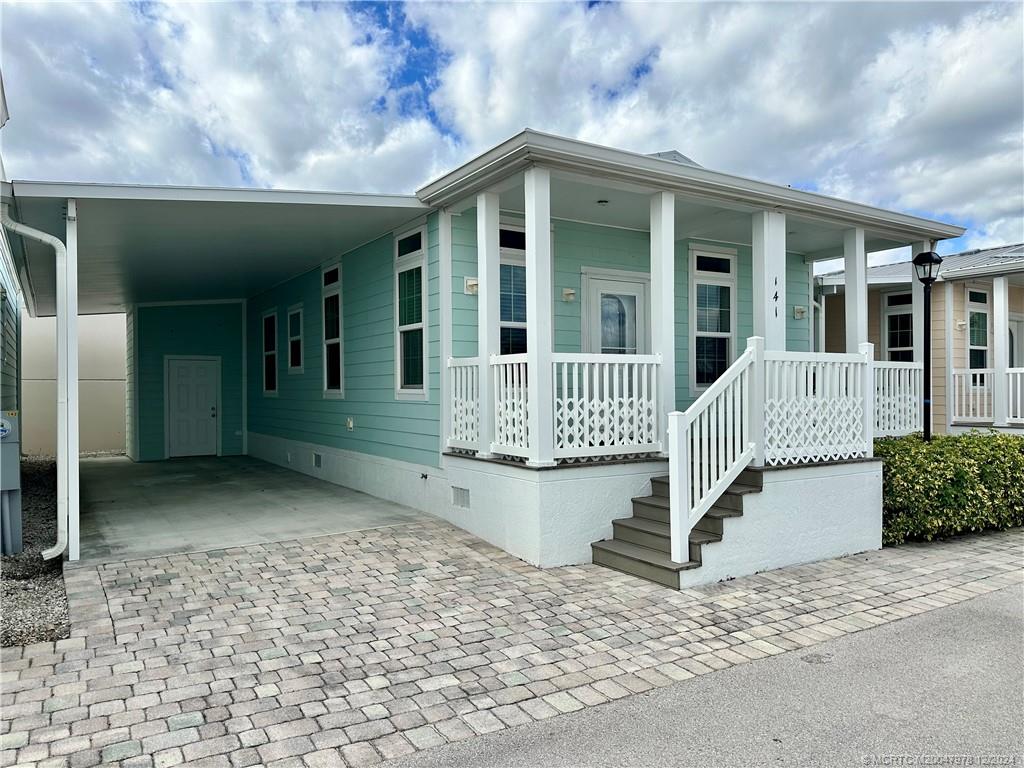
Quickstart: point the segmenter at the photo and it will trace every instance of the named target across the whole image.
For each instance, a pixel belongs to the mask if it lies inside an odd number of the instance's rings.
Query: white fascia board
[[[901,276],[893,275],[885,277],[873,277],[869,276],[866,281],[869,286],[899,285],[911,282],[909,276]],[[820,285],[827,286],[841,286],[845,285],[845,274],[839,274],[837,275],[821,275],[816,278]]]
[[[590,175],[599,178],[639,183],[651,188],[727,201],[897,234],[908,239],[945,239],[961,236],[965,230],[960,227],[822,195],[629,152],[542,133],[527,129],[417,191],[418,197],[431,206],[449,204],[483,189],[533,164]]]
[[[345,193],[249,188],[228,188],[180,186],[82,183],[74,182],[16,181],[12,182],[14,198],[95,199],[203,202],[302,204],[360,207],[378,207],[423,210],[429,209],[416,196],[408,195]]]
[[[951,281],[979,277],[985,277],[1024,273],[1024,259],[1001,264],[980,265],[975,267],[967,267],[945,270],[940,270],[939,281]]]

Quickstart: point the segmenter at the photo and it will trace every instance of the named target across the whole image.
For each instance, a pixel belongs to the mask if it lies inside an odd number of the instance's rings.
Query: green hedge
[[[1024,525],[1024,437],[995,433],[974,431],[960,435],[937,436],[928,444],[919,435],[875,440],[876,456],[884,459],[883,506],[883,543],[889,545],[911,540],[925,540],[987,529],[1002,529]]]

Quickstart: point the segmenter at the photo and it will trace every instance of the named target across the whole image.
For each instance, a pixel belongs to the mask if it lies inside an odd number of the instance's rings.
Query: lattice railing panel
[[[450,406],[447,447],[468,450],[479,450],[479,358],[453,358],[448,361],[450,389]]]
[[[909,434],[922,429],[923,364],[908,362],[874,362],[875,406],[875,436],[896,436]]]

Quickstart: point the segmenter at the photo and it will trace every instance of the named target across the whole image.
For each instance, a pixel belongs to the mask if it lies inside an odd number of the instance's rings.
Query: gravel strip
[[[5,647],[66,638],[69,634],[68,609],[61,560],[43,561],[40,552],[53,545],[56,539],[56,464],[51,458],[23,458],[22,463],[23,538],[24,551],[17,555],[0,557],[0,598],[2,605],[0,612],[0,645]]]

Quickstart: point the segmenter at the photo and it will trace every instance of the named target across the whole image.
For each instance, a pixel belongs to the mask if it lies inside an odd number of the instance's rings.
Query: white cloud
[[[793,185],[807,185],[855,200],[966,221],[974,227],[964,247],[1024,238],[1024,69],[1020,4],[617,4],[503,3],[497,4],[415,3],[404,6],[409,25],[400,28],[400,6],[386,6],[387,20],[365,5],[207,4],[147,5],[144,13],[129,5],[4,5],[2,60],[12,117],[2,135],[9,174],[18,177],[406,191],[526,126],[644,152],[676,148],[709,167]],[[435,67],[412,84],[401,79],[409,67],[421,66],[408,34],[425,31],[440,51]],[[407,103],[426,84],[436,120]]]

